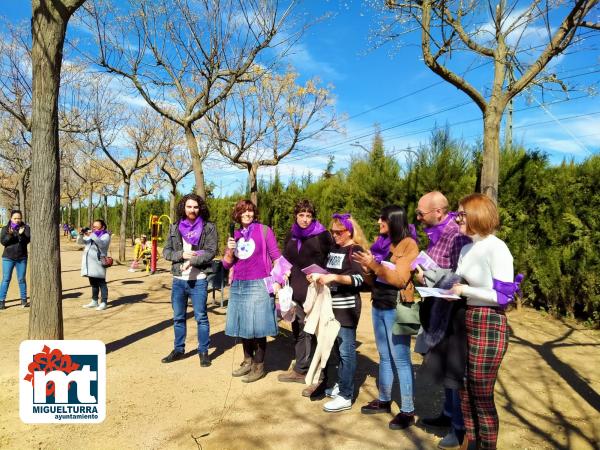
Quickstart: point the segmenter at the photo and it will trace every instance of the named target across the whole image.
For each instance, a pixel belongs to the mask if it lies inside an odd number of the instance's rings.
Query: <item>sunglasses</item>
[[[332,235],[341,235],[345,232],[349,230],[345,229],[339,230],[333,229],[330,230],[330,231]]]

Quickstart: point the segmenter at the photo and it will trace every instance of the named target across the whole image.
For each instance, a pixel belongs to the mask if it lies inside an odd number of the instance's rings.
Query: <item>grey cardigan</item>
[[[192,266],[196,267],[206,274],[213,273],[212,262],[217,252],[218,244],[218,237],[216,227],[213,222],[206,222],[202,231],[198,245],[192,247],[193,250],[205,250],[202,254],[191,258],[190,262]],[[172,262],[172,266],[171,271],[174,276],[181,276],[181,266],[184,261],[183,256],[183,241],[177,223],[169,227],[169,233],[163,251],[163,257],[167,260]]]
[[[89,236],[80,235],[77,243],[86,245],[82,256],[81,276],[106,279],[106,268],[101,265],[100,256],[106,256],[109,249],[111,238],[110,234],[106,233],[100,239],[93,233]]]

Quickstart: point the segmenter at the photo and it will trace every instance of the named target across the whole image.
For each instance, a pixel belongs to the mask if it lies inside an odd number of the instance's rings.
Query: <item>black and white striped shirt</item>
[[[360,246],[354,245],[353,246],[341,247],[335,246],[328,255],[326,267],[327,271],[333,274],[348,275],[352,278],[352,285],[344,285],[336,283],[332,283],[329,285],[332,297],[332,304],[334,315],[343,327],[357,327],[361,309],[360,288],[363,283],[363,276],[361,270],[360,265],[352,260],[352,253],[364,250]]]

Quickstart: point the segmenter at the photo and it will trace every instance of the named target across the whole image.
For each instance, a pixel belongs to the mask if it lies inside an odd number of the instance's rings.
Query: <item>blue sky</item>
[[[318,176],[324,170],[329,154],[335,154],[337,168],[346,168],[351,156],[363,151],[349,144],[357,142],[369,148],[375,122],[381,127],[386,148],[392,152],[408,148],[416,149],[429,138],[432,128],[448,124],[453,137],[473,143],[482,137],[481,113],[466,95],[444,82],[423,64],[416,36],[409,36],[402,46],[389,44],[376,49],[372,37],[378,23],[377,15],[370,5],[360,0],[310,0],[300,4],[296,17],[311,19],[329,13],[330,17],[310,27],[287,59],[305,79],[317,75],[323,82],[335,85],[336,112],[349,118],[342,122],[346,133],[332,135],[307,145],[305,149],[309,156],[293,155],[278,167],[284,179],[292,175],[299,177],[309,170]],[[520,95],[515,102],[513,141],[529,148],[538,148],[548,153],[552,162],[557,163],[566,158],[581,160],[600,150],[600,99],[586,91],[575,91],[566,96],[561,93],[548,93],[544,97]],[[600,33],[590,33],[574,52],[560,57],[553,64],[554,70],[572,85],[597,88],[600,80]],[[206,167],[207,180],[217,184],[216,194],[224,194],[245,188],[245,172],[234,168]],[[3,1],[0,7],[0,13],[11,20],[28,19],[30,12],[30,2]],[[470,72],[471,82],[479,88],[484,88],[491,65]],[[534,29],[526,38],[532,43],[543,42],[542,31]],[[262,168],[259,173],[266,177],[273,171]],[[402,163],[407,153],[400,152],[398,158]],[[184,188],[191,187],[191,177]]]

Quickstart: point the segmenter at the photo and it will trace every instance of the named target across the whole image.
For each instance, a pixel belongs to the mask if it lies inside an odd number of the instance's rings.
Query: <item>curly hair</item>
[[[254,211],[254,221],[259,221],[259,212],[257,207],[252,201],[247,199],[243,199],[238,201],[233,209],[231,217],[233,221],[237,223],[241,223],[241,215],[247,211]]]
[[[198,203],[199,207],[199,215],[205,222],[209,220],[210,216],[209,210],[207,205],[203,198],[198,195],[194,193],[190,193],[182,197],[182,198],[178,203],[176,211],[178,220],[184,220],[187,216],[185,212],[185,205],[188,200],[192,200]]]

